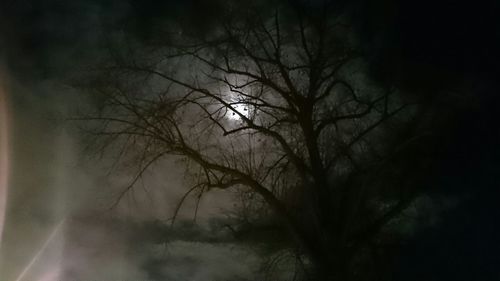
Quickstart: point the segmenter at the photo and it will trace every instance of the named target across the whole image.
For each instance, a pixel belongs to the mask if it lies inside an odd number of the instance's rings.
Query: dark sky
[[[362,40],[366,55],[371,58],[375,73],[382,79],[391,79],[412,88],[447,87],[454,83],[464,83],[471,79],[493,79],[498,67],[499,25],[496,17],[500,4],[496,1],[432,1],[428,0],[413,2],[392,0],[378,1],[367,0],[349,1],[332,1],[343,11],[349,11],[358,36]],[[95,56],[104,39],[113,32],[122,31],[129,35],[146,40],[157,34],[166,18],[179,21],[196,28],[208,28],[217,11],[234,3],[230,1],[164,1],[148,0],[144,1],[90,0],[68,1],[52,0],[2,1],[2,51],[9,67],[19,75],[25,76],[32,75],[39,77],[55,75]],[[292,1],[304,6],[312,3],[311,13],[317,12],[313,6],[323,1]]]
[[[500,171],[499,157],[500,129],[498,116],[500,101],[497,79],[500,68],[500,23],[498,19],[499,1],[385,1],[393,4],[385,6],[377,1],[373,1],[359,14],[361,35],[372,58],[372,72],[382,80],[389,81],[426,101],[435,103],[435,110],[431,115],[439,136],[434,142],[436,171],[432,178],[435,185],[434,193],[447,197],[460,196],[466,198],[459,207],[447,213],[440,224],[423,232],[401,249],[401,258],[398,262],[397,280],[497,280],[499,276],[496,268],[499,258],[500,228],[493,218],[500,214],[500,209],[494,199],[500,195],[497,176]]]

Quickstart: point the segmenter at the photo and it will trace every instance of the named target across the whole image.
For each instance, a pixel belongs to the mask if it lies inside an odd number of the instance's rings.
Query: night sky
[[[131,199],[107,211],[117,192],[131,178],[128,168],[111,168],[113,160],[107,156],[90,156],[85,146],[85,135],[75,123],[67,121],[68,116],[91,105],[78,87],[81,77],[108,54],[107,49],[112,41],[161,44],[161,35],[172,21],[180,23],[187,32],[209,33],[220,7],[244,5],[236,1],[168,1],[20,0],[0,2],[0,85],[7,94],[10,171],[6,218],[0,249],[0,280],[15,280],[61,221],[64,225],[38,265],[34,265],[22,280],[55,281],[56,275],[48,269],[66,258],[71,261],[63,273],[77,280],[150,280],[253,280],[259,257],[255,253],[233,245],[215,245],[207,242],[191,243],[180,240],[171,246],[174,254],[167,264],[169,276],[154,277],[154,269],[144,267],[148,253],[135,248],[145,248],[122,223],[167,219],[183,192],[184,172],[174,159],[164,161],[148,175],[145,186],[167,185],[167,188],[150,188],[153,196],[142,190],[137,190],[137,202]],[[500,144],[498,73],[500,69],[500,1],[374,1],[370,0],[340,1],[334,1],[334,8],[348,15],[351,31],[358,42],[370,75],[376,80],[400,89],[408,97],[429,105],[429,130],[435,135],[427,144],[432,166],[425,178],[428,197],[433,202],[458,202],[442,214],[433,226],[418,231],[398,249],[392,272],[393,280],[500,280],[498,265],[500,258],[499,194]],[[230,192],[214,192],[203,198],[201,224],[206,228],[211,217],[222,217],[232,205]],[[321,1],[289,1],[318,13]],[[187,203],[182,216],[191,217],[194,203]]]

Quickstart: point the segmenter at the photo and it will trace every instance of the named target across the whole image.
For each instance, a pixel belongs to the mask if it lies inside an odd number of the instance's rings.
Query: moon
[[[227,93],[228,98],[228,102],[230,103],[232,108],[227,107],[227,110],[226,117],[231,120],[238,121],[236,120],[241,120],[241,118],[240,114],[246,117],[250,117],[250,113],[249,106],[242,101],[240,97],[237,94],[230,92]]]
[[[232,106],[234,109],[234,111],[230,109],[229,108],[228,113],[227,115],[229,119],[234,120],[240,120],[241,118],[239,114],[237,113],[239,113],[245,116],[245,117],[249,117],[249,114],[247,106],[245,105],[237,104],[239,105],[232,105]]]

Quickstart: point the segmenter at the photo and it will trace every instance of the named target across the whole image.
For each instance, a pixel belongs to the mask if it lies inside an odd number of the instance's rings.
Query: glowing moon
[[[235,111],[229,110],[227,116],[232,120],[240,120],[241,118],[239,114],[237,113],[239,113],[246,117],[249,117],[249,114],[248,109],[246,105],[242,105],[238,104],[239,105],[235,105],[231,106],[235,109]],[[235,112],[236,111],[238,112]]]
[[[227,92],[228,99],[230,104],[233,109],[229,108],[227,108],[228,112],[227,110],[226,117],[227,117],[231,120],[239,120],[241,119],[240,114],[246,117],[250,116],[249,106],[242,101],[237,95],[237,94],[231,92]]]

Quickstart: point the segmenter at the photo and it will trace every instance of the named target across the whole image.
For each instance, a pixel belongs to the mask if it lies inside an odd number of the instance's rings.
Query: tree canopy
[[[197,198],[213,189],[236,189],[246,194],[245,200],[270,211],[285,228],[299,257],[306,257],[313,265],[314,276],[320,280],[367,280],[374,274],[382,274],[383,269],[374,265],[380,257],[387,255],[387,245],[397,240],[387,226],[405,211],[421,191],[421,175],[427,171],[421,156],[424,136],[419,127],[422,108],[393,86],[378,84],[369,77],[363,57],[348,20],[344,15],[335,12],[327,5],[303,11],[299,6],[280,4],[273,8],[248,7],[242,10],[228,6],[203,31],[180,28],[176,23],[166,24],[162,34],[142,43],[121,40],[118,48],[111,49],[110,58],[100,65],[89,86],[98,101],[98,110],[82,118],[92,122],[103,146],[118,145],[123,151],[134,153],[139,172],[116,201],[133,187],[147,169],[163,158],[175,156],[184,160],[193,182],[177,207],[174,219],[183,201],[191,194],[198,194]],[[401,159],[413,156],[415,161],[410,163]]]

